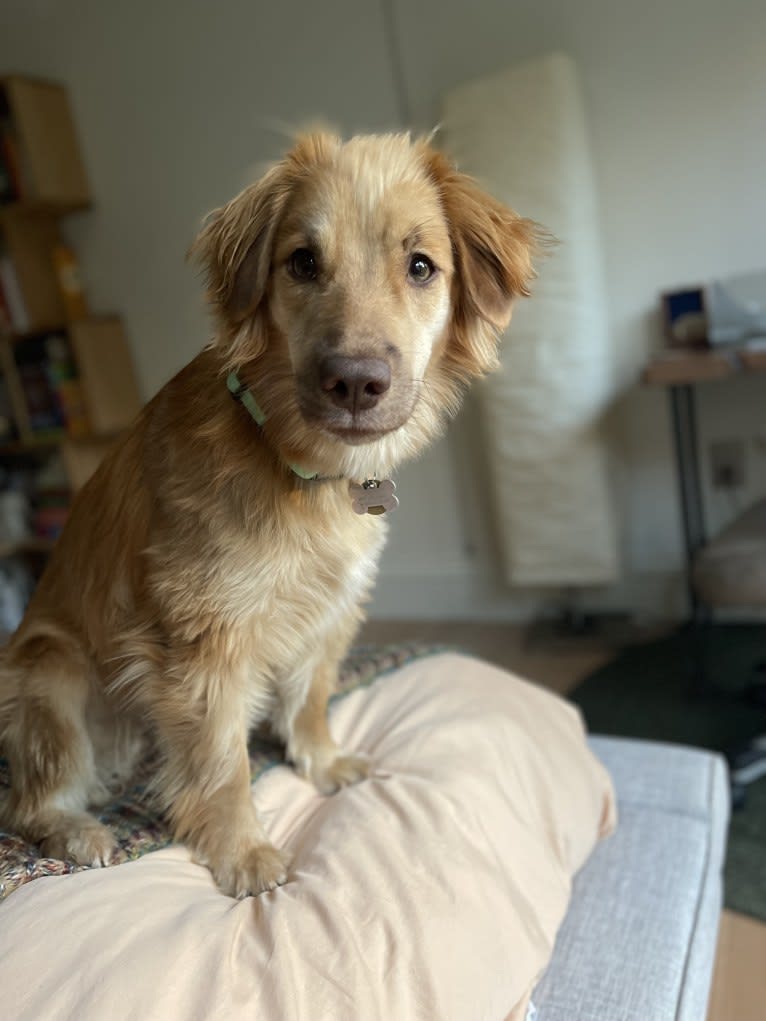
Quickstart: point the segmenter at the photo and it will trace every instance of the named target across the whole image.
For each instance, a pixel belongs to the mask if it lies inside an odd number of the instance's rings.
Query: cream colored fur
[[[367,760],[337,749],[326,724],[327,700],[374,580],[386,529],[386,519],[352,512],[348,483],[386,472],[419,452],[457,409],[465,384],[495,366],[496,335],[508,324],[513,297],[527,292],[537,228],[493,200],[426,144],[402,135],[356,137],[345,143],[329,133],[301,136],[286,158],[210,218],[193,248],[206,273],[216,324],[215,340],[153,399],[80,494],[25,617],[0,663],[0,746],[11,762],[12,786],[4,821],[51,854],[90,864],[108,863],[115,848],[112,833],[87,812],[129,777],[151,741],[161,755],[151,794],[224,892],[239,897],[285,883],[289,863],[270,844],[252,802],[246,743],[249,728],[268,720],[285,742],[289,760],[324,793],[363,779]],[[262,429],[228,393],[224,380],[234,368],[267,415]],[[289,467],[295,463],[328,478],[303,482]]]

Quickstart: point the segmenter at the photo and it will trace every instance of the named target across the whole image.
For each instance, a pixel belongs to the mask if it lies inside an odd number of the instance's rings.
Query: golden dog
[[[225,893],[239,897],[273,888],[286,880],[287,859],[269,842],[252,802],[247,747],[248,729],[267,719],[285,742],[288,759],[323,793],[360,780],[369,772],[366,760],[340,751],[329,733],[325,710],[338,667],[358,626],[387,530],[385,517],[364,511],[366,499],[379,512],[375,482],[434,438],[457,410],[466,383],[496,366],[496,338],[509,322],[513,298],[527,293],[538,228],[488,196],[426,143],[401,135],[355,137],[346,143],[326,132],[301,136],[283,161],[209,218],[193,249],[207,275],[217,328],[213,342],[157,394],[75,500],[69,521],[0,667],[0,745],[10,762],[12,786],[3,811],[5,823],[40,845],[44,854],[93,865],[108,863],[115,847],[112,833],[88,812],[128,778],[150,741],[160,755],[151,790],[173,827]]]

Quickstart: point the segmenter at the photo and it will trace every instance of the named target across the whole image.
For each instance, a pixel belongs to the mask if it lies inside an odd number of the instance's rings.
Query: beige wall
[[[640,606],[648,612],[680,609],[681,542],[665,394],[636,387],[636,379],[649,352],[661,343],[657,297],[660,291],[740,271],[766,268],[766,6],[759,0],[651,0],[639,3],[614,0],[485,1],[470,7],[459,0],[425,0],[416,6],[397,0],[397,15],[412,121],[428,125],[440,118],[439,96],[453,85],[538,54],[560,49],[574,56],[582,73],[599,189],[611,327],[622,387],[609,423],[615,452],[615,486],[622,530],[624,581],[607,592],[592,593],[591,602]],[[766,491],[766,458],[762,441],[766,427],[766,379],[700,388],[702,450],[713,436],[742,437],[747,443],[749,487],[736,497],[707,490],[708,514],[712,526],[720,525],[738,507]]]
[[[122,3],[100,0],[66,0],[31,3],[12,0],[18,11],[25,11],[29,31],[16,30],[18,44],[0,33],[0,62],[5,66],[36,70],[65,80],[69,87],[95,198],[95,209],[73,225],[72,236],[76,240],[94,305],[122,310],[128,321],[145,394],[149,396],[207,340],[207,329],[194,270],[185,264],[185,253],[205,212],[229,198],[252,177],[258,164],[277,156],[291,127],[321,113],[347,130],[388,127],[395,118],[393,93],[379,19],[369,19],[352,0],[335,0],[330,4],[267,4],[243,0],[171,0]]]
[[[426,128],[438,121],[443,90],[469,78],[557,48],[575,56],[583,76],[600,191],[612,331],[624,389],[612,413],[616,487],[622,524],[625,579],[617,587],[591,596],[598,603],[660,610],[678,607],[680,539],[664,396],[634,387],[639,368],[658,339],[657,293],[666,288],[765,265],[766,169],[766,7],[758,0],[668,0],[661,2],[492,0],[469,4],[456,0],[393,1],[398,57],[404,72],[405,119]],[[183,257],[202,215],[245,182],[250,167],[279,153],[282,129],[319,115],[348,130],[396,127],[402,118],[393,61],[385,43],[383,5],[368,0],[275,4],[238,0],[135,0],[131,5],[89,0],[7,0],[0,12],[0,67],[59,77],[70,85],[97,206],[72,227],[94,306],[100,310],[121,310],[127,321],[147,397],[205,342],[207,328],[196,279]],[[538,597],[508,593],[495,578],[491,525],[481,484],[481,438],[468,417],[460,418],[448,440],[399,478],[402,505],[395,518],[374,610],[381,614],[500,616],[528,612]],[[763,428],[763,391],[752,380],[703,390],[704,434],[746,437],[752,493],[766,488],[766,461],[753,439]],[[732,501],[711,494],[709,510],[717,523],[731,513]]]

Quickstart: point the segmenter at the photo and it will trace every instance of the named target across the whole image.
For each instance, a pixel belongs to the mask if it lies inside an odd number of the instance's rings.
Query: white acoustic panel
[[[602,417],[614,393],[613,353],[609,334],[594,176],[582,95],[573,60],[557,53],[459,87],[446,95],[444,125],[448,148],[460,169],[477,177],[499,199],[545,226],[560,242],[550,255],[541,260],[532,298],[519,301],[501,352],[502,370],[483,383],[481,395],[506,575],[511,584],[522,586],[588,586],[613,582],[617,573],[616,526],[610,490]]]

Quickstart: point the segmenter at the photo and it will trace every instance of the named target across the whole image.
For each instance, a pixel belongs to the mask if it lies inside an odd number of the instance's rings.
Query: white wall
[[[392,1],[407,118],[414,126],[431,127],[440,117],[440,97],[446,88],[537,54],[561,49],[576,58],[583,76],[600,194],[612,331],[623,390],[610,418],[616,452],[615,483],[623,531],[624,580],[611,590],[592,594],[591,601],[661,611],[678,608],[680,542],[665,395],[634,386],[640,367],[659,340],[657,294],[665,288],[766,265],[766,60],[766,6],[759,0],[668,0],[660,2],[491,0],[469,5],[459,0]],[[397,102],[396,61],[387,50],[382,4],[349,0],[281,5],[240,0],[109,3],[90,0],[7,0],[0,13],[0,67],[43,73],[68,82],[96,198],[96,208],[72,226],[94,307],[124,313],[147,397],[205,342],[207,329],[196,279],[183,257],[202,214],[245,182],[249,167],[278,153],[283,143],[274,127],[321,116],[348,130],[397,127],[402,104]],[[480,432],[469,414],[458,419],[449,438],[398,480],[403,503],[396,515],[373,612],[386,615],[504,616],[527,612],[538,596],[508,592],[497,579],[490,516],[482,484]],[[763,426],[763,394],[755,380],[702,388],[704,443],[710,435],[753,437]],[[750,441],[748,466],[752,493],[766,489],[766,459]],[[731,501],[710,495],[709,512],[717,524],[731,512]]]
[[[680,610],[681,541],[665,394],[634,385],[650,351],[661,343],[657,299],[660,291],[766,265],[766,6],[759,0],[671,0],[627,4],[622,0],[486,1],[469,7],[458,0],[423,0],[417,6],[397,0],[396,9],[412,120],[425,126],[439,122],[441,94],[453,85],[539,54],[561,49],[575,57],[583,78],[599,188],[611,327],[623,389],[610,417],[615,447],[615,485],[622,526],[624,581],[609,591],[593,593],[590,601],[615,606],[632,604],[652,613]],[[766,426],[764,380],[744,380],[700,388],[702,448],[712,436],[741,436],[748,440],[749,490],[737,497],[737,504],[766,491],[766,458],[753,440]],[[710,525],[718,526],[734,509],[731,498],[708,492]]]
[[[253,177],[257,166],[281,153],[289,129],[311,117],[324,114],[346,131],[388,127],[396,117],[394,95],[379,19],[371,18],[352,0],[333,0],[329,19],[324,5],[255,3],[245,0],[195,0],[108,2],[101,0],[47,0],[33,4],[12,0],[17,11],[15,36],[0,31],[0,61],[3,66],[34,70],[64,80],[69,88],[95,199],[95,210],[81,217],[72,229],[94,305],[122,311],[128,322],[145,395],[149,396],[205,343],[207,331],[198,282],[184,255],[206,211],[228,199]]]

